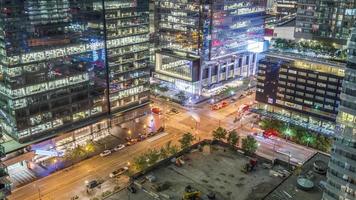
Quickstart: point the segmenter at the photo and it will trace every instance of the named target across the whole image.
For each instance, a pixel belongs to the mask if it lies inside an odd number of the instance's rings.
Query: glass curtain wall
[[[253,46],[254,42],[263,41],[264,31],[264,20],[266,5],[266,1],[264,0],[234,1],[218,0],[213,2],[212,13],[213,11],[212,36],[211,59],[219,58],[219,57],[241,52],[246,52],[249,46]]]
[[[148,70],[147,66],[148,54],[148,2],[140,0],[114,1],[105,1],[105,10],[103,0],[0,0],[0,113],[1,127],[5,132],[21,142],[44,138],[51,135],[82,127],[107,117],[111,110],[130,105],[134,102],[141,103],[148,100]]]

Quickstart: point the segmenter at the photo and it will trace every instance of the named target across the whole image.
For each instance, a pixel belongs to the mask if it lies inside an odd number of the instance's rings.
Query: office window
[[[301,78],[298,78],[298,82],[305,83],[306,83],[306,80]]]
[[[305,93],[305,96],[309,98],[313,98],[315,96],[312,94]]]
[[[313,85],[317,82],[311,80],[307,80],[307,83]]]

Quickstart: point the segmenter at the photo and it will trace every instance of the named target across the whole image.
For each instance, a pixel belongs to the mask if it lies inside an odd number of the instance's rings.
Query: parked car
[[[149,134],[148,132],[148,137],[150,137],[156,135],[156,132],[150,132]]]
[[[92,189],[98,186],[99,184],[100,186],[100,182],[97,180],[93,180],[89,181],[86,181],[86,186],[88,189]]]
[[[164,127],[161,127],[157,129],[157,133],[165,132],[164,131]]]
[[[112,153],[111,150],[105,150],[101,153],[100,154],[101,157],[105,157],[111,154]]]
[[[138,141],[142,141],[146,139],[148,137],[146,135],[140,134],[139,133],[138,139],[137,137]]]
[[[128,171],[128,167],[123,167],[121,168],[120,168],[110,173],[109,176],[111,178],[117,177],[117,176],[121,175],[127,171]]]
[[[173,108],[169,111],[175,114],[178,114],[180,112],[175,108]]]
[[[124,144],[120,144],[114,148],[114,151],[118,151],[126,147],[125,146]]]
[[[133,184],[131,184],[131,185],[127,187],[128,191],[130,191],[132,193],[136,193],[137,191]]]
[[[138,140],[136,139],[132,139],[126,143],[126,146],[130,146],[136,144]]]

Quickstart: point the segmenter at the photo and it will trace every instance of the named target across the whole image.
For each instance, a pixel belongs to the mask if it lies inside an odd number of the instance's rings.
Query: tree
[[[159,160],[160,156],[160,152],[156,149],[149,149],[147,153],[145,154],[147,163],[150,165],[153,165],[154,164]]]
[[[168,141],[165,145],[165,146],[160,149],[160,155],[161,159],[164,159],[172,155],[176,154],[179,150],[177,146],[175,145],[171,145],[172,141]]]
[[[91,153],[95,152],[96,148],[96,147],[93,141],[92,140],[88,140],[90,141],[87,141],[85,146],[84,147],[84,151],[85,149],[86,153]]]
[[[218,127],[217,129],[213,131],[213,138],[216,140],[221,140],[226,138],[227,133],[226,129],[222,128],[223,127]]]
[[[235,145],[237,144],[239,140],[239,136],[236,131],[237,130],[233,130],[229,132],[227,139],[228,143],[233,146],[237,146]]]
[[[246,136],[248,137],[242,139],[242,149],[248,154],[252,154],[256,152],[258,145],[258,144],[254,137],[250,135]]]
[[[191,133],[187,132],[189,133],[185,133],[179,141],[181,145],[181,149],[184,149],[190,146],[191,146],[192,143],[195,138],[194,137]]]
[[[177,154],[179,150],[179,149],[177,145],[172,145],[174,146],[171,146],[170,150],[170,154],[173,155]]]
[[[133,167],[134,167],[136,171],[141,171],[148,167],[147,159],[145,154],[142,154],[138,156],[133,159]]]

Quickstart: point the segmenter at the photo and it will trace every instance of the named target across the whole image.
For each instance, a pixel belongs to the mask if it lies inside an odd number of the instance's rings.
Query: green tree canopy
[[[193,140],[195,139],[193,135],[189,132],[187,133],[185,133],[179,141],[181,145],[181,149],[184,149],[192,145]]]
[[[235,146],[237,145],[235,144],[237,144],[239,140],[239,136],[236,131],[237,130],[233,130],[229,132],[228,135],[227,140],[230,145]]]
[[[258,144],[256,140],[253,136],[249,135],[247,137],[242,139],[242,148],[247,154],[251,154],[255,153],[258,147]]]
[[[226,138],[227,133],[226,129],[222,128],[223,127],[218,127],[217,129],[213,131],[213,138],[216,140],[221,140]]]

